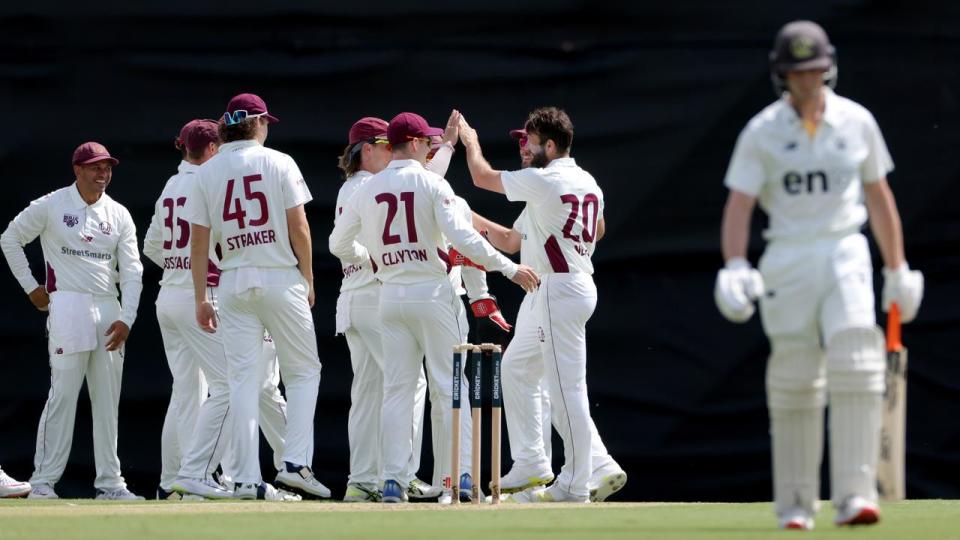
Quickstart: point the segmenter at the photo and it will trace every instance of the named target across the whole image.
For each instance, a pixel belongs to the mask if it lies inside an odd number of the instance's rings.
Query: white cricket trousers
[[[434,440],[439,442],[440,450],[434,454],[434,462],[441,464],[441,478],[450,475],[450,438],[452,386],[452,347],[463,341],[466,331],[457,315],[456,304],[462,302],[454,292],[448,279],[443,278],[438,280],[408,285],[383,284],[381,288],[380,305],[384,378],[381,420],[381,434],[384,480],[395,480],[405,487],[413,478],[409,465],[413,450],[410,427],[414,420],[414,405],[421,363],[424,356],[432,407],[438,409],[443,428],[433,433]]]
[[[203,478],[215,471],[226,451],[230,437],[229,406],[229,389],[225,354],[220,334],[212,334],[202,331],[196,324],[193,288],[177,287],[162,287],[156,303],[158,321],[164,343],[164,349],[173,379],[172,393],[161,437],[161,487],[168,490],[178,475],[190,478]],[[259,397],[261,427],[278,460],[283,450],[286,404],[277,387],[279,380],[278,368],[272,341],[264,341],[264,369]],[[209,288],[209,296],[217,305],[217,288]],[[223,471],[229,477],[228,464]]]
[[[349,325],[343,332],[349,349],[353,376],[351,387],[351,404],[348,416],[348,437],[350,453],[350,469],[348,483],[375,489],[380,488],[382,475],[381,456],[381,414],[383,399],[383,376],[380,310],[380,283],[374,283],[361,288],[343,292],[338,301],[337,310],[348,310]],[[422,428],[427,384],[425,373],[421,367],[417,386],[411,435],[412,449],[408,470],[415,474],[419,468],[422,448]]]
[[[78,395],[85,378],[91,404],[96,475],[94,486],[102,490],[125,488],[126,484],[121,474],[117,448],[118,407],[120,398],[124,347],[110,353],[105,348],[109,337],[103,335],[119,317],[120,305],[115,297],[94,296],[91,324],[96,326],[97,343],[94,350],[70,354],[58,353],[58,347],[51,338],[49,345],[51,384],[46,403],[39,422],[33,474],[29,482],[34,486],[42,484],[54,486],[62,476],[71,449]]]
[[[259,466],[259,434],[258,395],[264,370],[262,349],[263,333],[265,328],[273,338],[287,397],[287,423],[283,460],[298,465],[312,466],[314,421],[321,367],[318,355],[314,323],[307,298],[308,285],[296,268],[246,268],[222,271],[219,291],[219,321],[227,359],[231,409],[234,430],[232,440],[234,482],[261,484],[262,478]]]
[[[539,322],[546,313],[546,286],[535,291],[525,295],[518,313],[513,337],[503,356],[502,377],[504,406],[512,459],[516,465],[534,467],[544,464],[549,467],[551,463],[551,422],[560,434],[560,428],[557,424],[556,408],[560,406],[555,389],[551,390],[544,362],[548,334],[545,330],[549,327]],[[614,462],[601,439],[593,421],[589,417],[589,428],[591,435],[591,471],[597,471]],[[568,350],[575,350],[582,345],[582,356],[585,363],[585,331],[582,327]],[[593,291],[592,302],[587,296],[583,299],[585,304],[578,309],[590,308],[591,313],[596,300],[596,293],[590,277],[590,285],[583,285],[585,291]],[[560,294],[559,287],[554,287],[554,294]],[[556,274],[556,276],[568,276],[580,274]]]

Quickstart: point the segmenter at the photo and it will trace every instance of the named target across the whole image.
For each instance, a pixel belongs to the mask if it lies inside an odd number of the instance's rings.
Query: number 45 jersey
[[[769,227],[763,234],[769,240],[785,238],[797,239],[855,232],[866,222],[867,212],[863,202],[863,184],[880,180],[893,170],[893,164],[878,125],[869,111],[853,101],[836,95],[828,88],[824,88],[825,107],[821,123],[811,137],[786,96],[768,106],[753,118],[740,134],[725,179],[725,185],[729,188],[758,198],[759,204],[769,216]]]
[[[188,222],[211,227],[211,244],[221,244],[221,270],[249,267],[279,268],[296,267],[297,260],[290,244],[285,211],[313,200],[299,169],[291,157],[283,153],[264,147],[254,140],[242,140],[223,144],[216,155],[197,169],[193,188],[185,204],[184,216]]]
[[[555,273],[584,273],[592,275],[593,269],[591,258],[596,246],[597,223],[603,217],[604,203],[603,194],[593,176],[578,166],[573,158],[553,159],[545,168],[528,168],[511,172],[501,172],[501,178],[507,198],[512,201],[526,201],[526,208],[515,226],[521,234],[521,262],[532,267],[540,274]]]

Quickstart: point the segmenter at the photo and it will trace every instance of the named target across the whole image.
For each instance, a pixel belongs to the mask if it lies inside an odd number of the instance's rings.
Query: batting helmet
[[[838,74],[835,49],[830,43],[826,33],[821,26],[811,21],[792,21],[782,27],[776,36],[773,48],[769,53],[770,71],[775,93],[779,96],[786,90],[786,73],[790,71],[824,69],[824,82],[831,88],[835,87]]]

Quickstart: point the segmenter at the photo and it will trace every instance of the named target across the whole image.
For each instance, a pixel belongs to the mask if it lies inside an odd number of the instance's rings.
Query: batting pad
[[[875,501],[877,497],[876,484],[876,464],[878,458],[882,400],[884,385],[884,337],[876,327],[845,330],[835,335],[827,345],[827,371],[830,408],[831,468],[832,501],[837,505],[848,496],[857,495]]]
[[[804,409],[770,409],[770,416],[773,453],[774,499],[777,515],[781,516],[793,509],[801,509],[812,514],[817,510],[819,495],[819,472],[822,458],[823,442],[823,407]]]

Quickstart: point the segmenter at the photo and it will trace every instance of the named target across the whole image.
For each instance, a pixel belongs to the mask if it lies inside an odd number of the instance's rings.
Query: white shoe
[[[609,497],[623,488],[627,481],[627,474],[614,463],[610,468],[602,468],[594,472],[588,483],[591,502],[603,502]]]
[[[303,499],[300,496],[282,489],[278,489],[266,482],[263,482],[258,485],[253,483],[235,483],[234,498],[244,500],[288,501],[299,501]]]
[[[37,484],[32,486],[30,493],[27,498],[30,499],[59,499],[59,497],[51,485],[44,484]]]
[[[277,473],[276,479],[276,483],[292,490],[313,498],[331,498],[331,491],[315,478],[310,467],[303,465],[295,465],[285,461],[285,469]]]
[[[380,490],[375,487],[371,487],[367,485],[355,484],[348,484],[343,501],[346,502],[380,502],[381,496]]]
[[[814,526],[814,521],[812,516],[805,510],[798,508],[794,508],[785,512],[779,519],[779,528],[790,530],[813,530]]]
[[[177,477],[172,486],[172,490],[182,495],[186,494],[190,494],[209,499],[229,499],[234,495],[212,480],[207,481],[183,477]]]
[[[859,496],[849,496],[838,506],[835,520],[835,524],[839,526],[851,525],[869,525],[877,523],[880,518],[880,511],[878,505],[874,502]]]
[[[585,503],[590,503],[589,497],[577,497],[555,485],[545,489],[532,488],[521,492],[513,494],[509,500],[518,503],[553,503],[560,502]]]
[[[528,466],[520,465],[515,463],[509,472],[500,479],[500,487],[501,493],[514,493],[526,490],[534,487],[547,485],[554,479],[554,475],[547,464],[543,464],[532,466]]]
[[[31,485],[27,482],[18,481],[9,476],[0,468],[0,498],[18,498],[27,496],[31,491]]]
[[[438,499],[438,504],[444,505],[448,505],[452,503],[452,490],[444,489],[443,492]]]
[[[144,500],[144,497],[138,496],[131,492],[125,487],[120,488],[105,490],[98,489],[95,498],[97,500],[122,500],[126,501],[139,500]]]
[[[427,499],[436,498],[442,495],[444,489],[438,486],[433,486],[415,477],[408,485],[406,491],[409,499]]]

